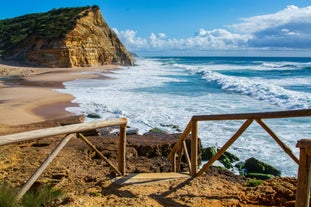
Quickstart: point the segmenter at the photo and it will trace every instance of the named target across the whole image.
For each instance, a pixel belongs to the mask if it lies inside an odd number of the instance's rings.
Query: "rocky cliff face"
[[[122,44],[115,33],[111,30],[101,15],[100,9],[96,6],[88,7],[74,17],[74,27],[60,37],[51,37],[47,38],[42,37],[35,32],[31,34],[25,39],[12,47],[4,53],[4,58],[24,60],[41,66],[52,67],[75,67],[94,66],[108,64],[133,65],[133,60],[131,55]]]

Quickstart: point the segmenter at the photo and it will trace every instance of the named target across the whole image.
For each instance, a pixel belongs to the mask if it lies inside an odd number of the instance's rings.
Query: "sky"
[[[0,12],[0,19],[10,18],[31,13],[46,12],[54,8],[86,6],[98,5],[106,22],[117,34],[128,50],[140,56],[304,56],[311,57],[311,0],[219,0],[215,1],[207,0],[92,0],[61,0],[45,1],[33,0],[29,1],[23,0],[12,0],[8,1],[0,0],[1,5]]]

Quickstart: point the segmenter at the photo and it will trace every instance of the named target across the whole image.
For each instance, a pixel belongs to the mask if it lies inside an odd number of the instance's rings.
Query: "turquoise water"
[[[112,78],[107,80],[93,80],[84,79],[65,83],[66,87],[62,92],[73,94],[76,98],[74,102],[79,103],[79,107],[71,107],[66,110],[79,114],[98,113],[105,119],[119,117],[128,117],[130,127],[137,127],[141,134],[155,127],[162,128],[173,133],[174,129],[164,126],[174,124],[183,130],[193,115],[256,112],[302,109],[311,109],[311,58],[277,58],[247,57],[152,57],[154,58],[136,58],[136,66],[130,67],[124,67],[104,75]],[[272,164],[282,170],[282,175],[297,176],[297,166],[264,131],[255,123],[228,149],[244,160],[252,156]],[[295,146],[299,139],[311,137],[311,123],[310,118],[302,118],[271,120],[264,120],[275,132],[294,152],[298,157],[298,150]],[[199,133],[203,146],[212,146],[221,147],[241,125],[241,121],[214,121],[199,124]]]

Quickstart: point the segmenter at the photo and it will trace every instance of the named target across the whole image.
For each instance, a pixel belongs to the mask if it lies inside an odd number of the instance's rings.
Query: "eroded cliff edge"
[[[128,52],[115,33],[109,27],[105,21],[98,6],[88,7],[54,9],[46,13],[32,14],[22,16],[11,19],[0,20],[0,53],[3,59],[10,59],[22,61],[35,64],[39,66],[52,67],[74,67],[95,66],[107,64],[129,65],[133,65],[133,60],[132,55]]]

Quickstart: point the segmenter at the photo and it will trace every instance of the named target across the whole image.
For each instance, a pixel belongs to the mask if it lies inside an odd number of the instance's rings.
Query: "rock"
[[[117,36],[109,27],[103,18],[98,6],[89,7],[52,9],[50,12],[27,15],[5,20],[0,20],[0,26],[2,30],[0,34],[0,54],[5,59],[12,59],[47,67],[76,67],[95,66],[108,64],[129,65],[134,65],[132,56],[126,49]]]
[[[168,124],[160,124],[160,126],[165,127],[171,128],[178,132],[182,132],[182,131],[178,125]]]
[[[267,164],[252,157],[252,158],[247,159],[245,162],[244,168],[247,170],[248,174],[251,173],[257,173],[268,174],[276,176],[280,176],[281,174],[281,172],[272,166]]]
[[[255,173],[249,172],[248,174],[247,172],[247,177],[250,178],[255,178],[261,180],[267,180],[273,178],[274,176],[270,174],[259,173]]]
[[[239,161],[239,158],[233,154],[229,152],[225,151],[222,156],[218,159],[225,167],[225,168],[230,169],[234,168],[233,167],[232,163]]]
[[[224,154],[230,161],[232,163],[239,161],[239,158],[235,155],[234,154],[227,151],[225,151]]]
[[[146,132],[149,133],[168,133],[166,131],[159,128],[153,128],[148,131],[150,132]],[[146,134],[146,133],[145,133],[145,134]]]
[[[243,168],[245,164],[245,162],[241,162],[243,161],[236,163],[235,166],[238,170],[244,169]]]
[[[96,113],[90,113],[86,116],[89,118],[94,118],[98,119],[102,117],[98,114]]]
[[[202,160],[210,160],[212,156],[213,157],[216,153],[216,148],[214,147],[206,147],[208,148],[203,148],[202,151]]]
[[[232,162],[233,163],[239,160],[239,158],[233,154],[226,151],[218,160],[219,162],[223,164],[225,168],[229,169],[233,168]],[[216,153],[216,148],[214,147],[209,147],[207,148],[203,148],[202,151],[202,159],[205,160],[210,160]]]
[[[126,130],[126,134],[129,135],[138,135],[139,134],[139,130],[136,128],[127,128]]]
[[[230,169],[234,168],[233,167],[231,160],[224,154],[218,159],[219,162],[223,164],[225,168]]]
[[[244,167],[245,163],[246,162],[239,161],[241,162],[236,163],[234,167],[236,167],[238,170],[240,175],[245,176],[246,175],[246,171]]]
[[[153,133],[149,132],[144,135],[131,135],[127,137],[128,144],[132,147],[133,147],[137,150],[138,156],[143,156],[148,158],[161,157],[166,157],[174,146],[178,139],[178,136],[174,134],[160,133]]]
[[[110,127],[106,128],[98,129],[97,132],[101,135],[105,135],[112,134],[119,135],[120,131],[119,127],[113,127],[109,128]],[[137,135],[139,134],[139,130],[136,128],[126,128],[126,135]]]

